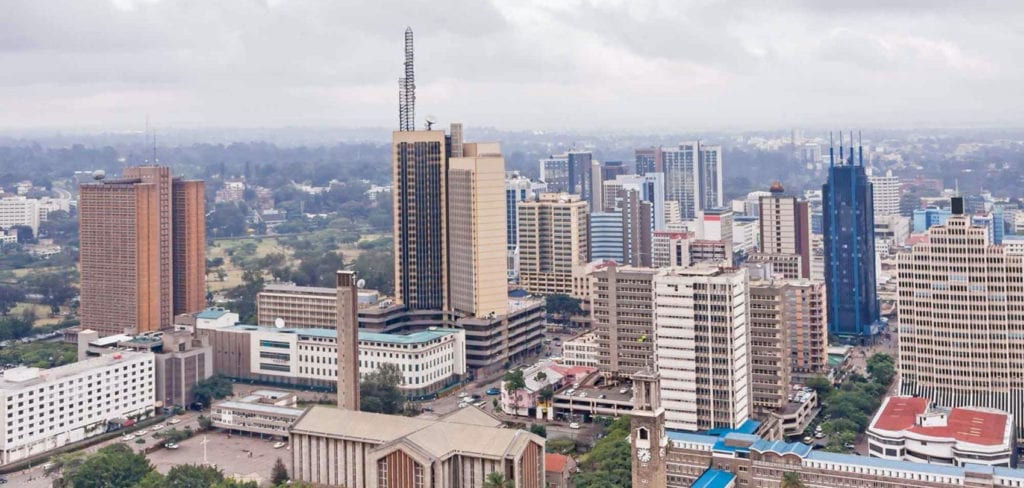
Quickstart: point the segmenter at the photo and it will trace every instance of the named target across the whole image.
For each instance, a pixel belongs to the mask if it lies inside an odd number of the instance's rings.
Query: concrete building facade
[[[651,365],[653,360],[654,327],[653,318],[653,284],[657,269],[610,265],[591,272],[591,304],[592,330],[596,336],[598,368],[607,373],[626,376]]]
[[[787,196],[781,184],[777,182],[772,184],[770,196],[760,196],[759,203],[761,245],[759,250],[762,255],[783,257],[777,261],[771,257],[772,262],[796,261],[797,269],[793,270],[788,267],[780,269],[787,279],[810,278],[811,256],[810,220],[807,202],[799,200],[794,196]]]
[[[587,202],[580,200],[578,196],[566,194],[544,193],[535,201],[519,203],[520,285],[531,293],[545,295],[558,293],[571,294],[573,268],[589,261],[590,251],[588,239],[589,225]]]

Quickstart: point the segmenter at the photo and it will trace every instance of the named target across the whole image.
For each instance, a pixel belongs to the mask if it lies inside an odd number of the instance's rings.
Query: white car
[[[138,431],[134,434],[138,437],[142,437],[149,433],[148,432],[147,430],[143,429],[143,430]]]
[[[573,422],[569,424],[569,428],[572,429],[579,429],[581,428],[580,424],[576,422]]]
[[[176,443],[172,442],[169,442],[165,444],[164,447],[168,449],[178,449],[179,447],[180,446]]]
[[[130,435],[123,436],[122,439],[124,441],[131,441],[135,439],[137,437],[134,435],[128,434]]]
[[[273,444],[273,448],[276,449],[278,449],[286,446],[286,443],[284,442],[277,442]]]
[[[468,396],[468,393],[466,392],[461,392],[457,395],[459,399],[460,398],[464,398]]]
[[[177,424],[181,422],[181,420],[177,418],[174,418],[167,422],[172,425]]]
[[[152,427],[153,432],[154,431],[158,431],[164,428],[165,426],[162,424],[158,424]]]

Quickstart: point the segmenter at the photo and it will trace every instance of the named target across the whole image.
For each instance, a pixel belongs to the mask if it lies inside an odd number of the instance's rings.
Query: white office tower
[[[899,214],[900,198],[900,181],[890,170],[884,175],[877,175],[869,173],[868,180],[872,184],[873,192],[873,204],[875,219],[877,221],[886,216]]]
[[[899,362],[901,394],[928,398],[944,407],[985,407],[1008,411],[1013,415],[1017,438],[1024,439],[1021,419],[1024,415],[1024,316],[1021,305],[1024,301],[1024,256],[1008,255],[1003,246],[992,245],[986,227],[971,224],[970,216],[963,214],[963,200],[954,197],[952,214],[945,224],[930,227],[927,242],[914,244],[911,252],[898,254]]]
[[[654,304],[655,356],[661,379],[661,395],[666,414],[666,428],[675,430],[700,431],[716,428],[735,428],[746,420],[750,413],[750,392],[748,354],[747,274],[745,269],[728,269],[729,263],[704,262],[687,268],[669,268],[661,271],[655,278]]]
[[[49,369],[19,367],[6,370],[0,380],[0,412],[4,413],[5,422],[0,439],[0,464],[6,464],[49,451],[106,432],[109,422],[136,416],[150,416],[155,410],[155,389],[154,354],[149,352],[120,352]]]

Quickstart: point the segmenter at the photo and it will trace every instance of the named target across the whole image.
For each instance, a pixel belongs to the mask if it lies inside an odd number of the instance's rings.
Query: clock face
[[[649,449],[642,448],[637,450],[637,457],[641,462],[646,463],[651,460],[651,453]]]

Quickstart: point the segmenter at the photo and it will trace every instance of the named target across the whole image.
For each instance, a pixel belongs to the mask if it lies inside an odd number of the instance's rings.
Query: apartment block
[[[660,271],[654,278],[654,322],[657,365],[661,375],[661,402],[665,409],[665,427],[687,431],[700,431],[719,428],[735,428],[747,420],[751,412],[748,304],[747,274],[745,270],[729,268],[725,263],[704,262],[687,268],[671,268]]]
[[[531,293],[544,295],[557,293],[568,294],[572,292],[573,267],[589,262],[590,251],[588,240],[589,229],[588,204],[577,196],[567,194],[543,193],[535,201],[519,202],[520,285]]]
[[[23,196],[4,196],[0,201],[0,229],[8,229],[15,226],[26,226],[32,229],[33,237],[38,234],[40,219],[40,211],[38,205],[38,200],[27,198]]]
[[[653,298],[653,284],[657,269],[610,265],[591,272],[591,310],[592,326],[597,342],[597,365],[600,370],[611,374],[627,376],[639,370],[652,365],[654,349]]]
[[[810,278],[811,256],[810,221],[808,203],[786,194],[781,184],[777,181],[770,187],[770,195],[759,197],[760,232],[761,238],[760,253],[766,261],[777,263],[776,271],[782,272],[787,279]],[[780,265],[793,263],[797,266],[784,266]]]
[[[49,369],[19,367],[6,370],[0,380],[0,415],[7,419],[0,438],[0,461],[6,464],[47,452],[71,443],[107,432],[109,421],[135,416],[147,417],[153,413],[155,408],[154,357],[152,353],[124,351]]]
[[[268,284],[256,295],[257,315],[257,324],[263,326],[273,326],[278,318],[282,319],[287,327],[296,328],[335,328],[337,320],[337,288],[298,286],[291,284]]]

